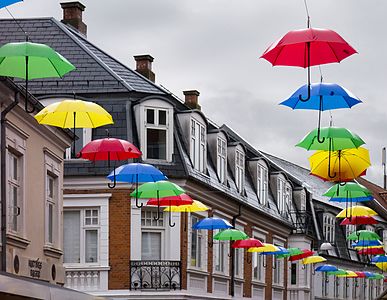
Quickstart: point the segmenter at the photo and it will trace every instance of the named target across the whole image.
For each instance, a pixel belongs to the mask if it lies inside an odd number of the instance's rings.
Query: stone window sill
[[[52,257],[58,259],[63,255],[63,251],[54,247],[50,245],[45,245],[43,248],[44,254],[47,256]]]
[[[31,242],[31,241],[20,236],[15,233],[7,232],[6,237],[7,235],[7,244],[9,244],[22,249],[26,249],[27,247]]]

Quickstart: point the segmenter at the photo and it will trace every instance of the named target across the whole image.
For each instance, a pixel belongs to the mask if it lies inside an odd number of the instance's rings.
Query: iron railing
[[[294,228],[294,233],[300,233],[304,234],[313,235],[313,219],[312,215],[308,212],[304,210],[300,210],[296,211],[290,211],[290,213]]]
[[[131,281],[130,289],[137,290],[145,290],[143,289],[152,290],[172,290],[181,289],[181,261],[157,261],[143,260],[139,261],[130,261],[130,283]]]

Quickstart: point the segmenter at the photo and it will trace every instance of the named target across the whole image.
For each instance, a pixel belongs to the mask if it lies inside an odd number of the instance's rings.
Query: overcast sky
[[[156,74],[156,81],[183,99],[182,90],[197,89],[201,94],[199,100],[204,113],[219,125],[226,123],[257,148],[307,167],[307,158],[311,153],[294,146],[303,136],[317,126],[317,111],[295,111],[276,105],[289,96],[306,81],[306,71],[300,68],[288,67],[273,67],[259,57],[269,45],[290,30],[303,28],[307,25],[303,0],[129,0],[81,0],[85,6],[84,21],[88,27],[88,38],[98,46],[134,69],[133,55],[150,54],[155,58],[153,68]],[[346,127],[358,134],[367,142],[366,148],[370,149],[373,166],[369,169],[367,178],[382,185],[381,148],[387,144],[387,108],[386,101],[387,71],[386,0],[309,0],[308,4],[313,27],[333,29],[351,44],[359,53],[348,58],[340,63],[321,66],[325,81],[337,83],[347,88],[365,102],[349,110],[332,111],[335,126]],[[62,12],[58,0],[26,0],[8,7],[16,17],[53,16],[58,19],[62,19]],[[315,82],[319,79],[318,68],[312,68],[312,77]],[[324,112],[324,125],[329,124],[329,112]],[[0,10],[0,17],[8,17],[6,10]]]

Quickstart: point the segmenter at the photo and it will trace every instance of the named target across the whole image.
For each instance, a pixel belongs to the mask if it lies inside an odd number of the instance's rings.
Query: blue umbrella
[[[338,268],[332,265],[326,264],[324,265],[318,266],[315,270],[315,271],[322,272],[326,272],[337,271],[338,269]]]
[[[318,128],[320,128],[321,118],[321,112],[326,110],[330,110],[344,108],[350,108],[357,104],[362,103],[362,101],[355,96],[349,91],[345,89],[345,88],[333,83],[325,83],[322,82],[318,83],[311,84],[311,96],[308,101],[304,101],[300,100],[300,96],[308,94],[308,85],[301,86],[291,97],[284,101],[279,104],[284,105],[294,109],[317,110],[319,111],[319,115]],[[318,129],[318,139],[320,142],[320,132]]]
[[[19,2],[24,1],[22,0],[0,0],[0,8],[4,8],[5,7],[13,4]]]
[[[383,263],[387,262],[387,256],[383,255],[379,255],[375,256],[374,258],[372,258],[371,262],[374,263]]]
[[[259,254],[261,255],[280,255],[289,254],[289,250],[283,247],[279,246],[276,246],[281,250],[277,251],[269,252],[263,252]]]
[[[383,244],[378,240],[362,240],[360,241],[352,244],[352,247],[362,247],[375,246],[379,246]]]
[[[168,178],[159,170],[153,166],[148,164],[138,163],[132,163],[126,164],[121,166],[117,168],[106,177],[112,181],[115,180],[119,182],[136,183],[136,190],[138,187],[138,183],[151,182],[156,182],[162,180],[167,180]],[[136,207],[141,208],[144,204],[138,205],[138,198],[136,195]]]
[[[220,218],[209,217],[201,220],[192,226],[193,229],[198,229],[196,230],[204,229],[208,230],[225,229],[231,228],[233,227],[229,222],[225,220]]]
[[[371,277],[375,276],[375,273],[367,271],[364,271],[363,274],[367,277]]]

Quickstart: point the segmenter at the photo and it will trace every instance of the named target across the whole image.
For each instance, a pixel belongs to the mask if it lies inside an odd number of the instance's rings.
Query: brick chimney
[[[85,6],[81,3],[77,1],[73,1],[75,2],[64,2],[60,3],[61,6],[63,10],[63,19],[60,21],[64,23],[64,24],[68,24],[75,28],[77,31],[86,36],[87,34],[87,26],[82,20],[82,14],[85,8]]]
[[[136,62],[136,71],[145,77],[153,82],[155,82],[155,74],[152,70],[152,63],[154,59],[151,55],[145,54],[147,55],[140,55],[134,56],[134,58]]]
[[[190,90],[186,91],[182,91],[185,96],[185,104],[192,109],[196,109],[200,110],[201,108],[198,102],[198,96],[200,95],[199,91],[195,90]]]

